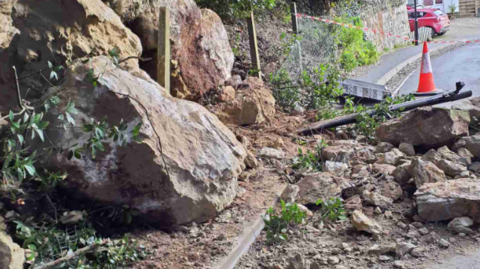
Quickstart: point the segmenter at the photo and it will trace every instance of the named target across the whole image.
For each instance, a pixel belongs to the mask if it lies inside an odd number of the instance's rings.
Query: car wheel
[[[439,36],[443,36],[446,32],[443,32],[441,33],[436,34]]]

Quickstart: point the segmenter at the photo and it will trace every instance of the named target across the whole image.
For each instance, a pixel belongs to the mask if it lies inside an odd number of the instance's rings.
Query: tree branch
[[[118,64],[120,64],[129,60],[134,59],[138,59],[138,60],[143,62],[152,60],[152,58],[142,58],[138,56],[130,56],[126,58],[119,61]]]
[[[16,83],[16,87],[18,99],[19,104],[22,109],[25,109],[22,99],[20,91],[19,81],[16,68],[15,66],[12,66],[12,68],[14,71],[15,81]]]
[[[81,255],[92,251],[98,247],[106,244],[109,240],[105,240],[99,244],[95,244],[79,249],[72,254],[66,256],[51,262],[35,268],[36,269],[45,269],[54,267],[61,264],[62,263],[79,256]]]

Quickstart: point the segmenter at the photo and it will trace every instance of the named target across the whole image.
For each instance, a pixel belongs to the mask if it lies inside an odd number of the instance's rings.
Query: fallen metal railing
[[[463,82],[456,82],[456,91],[447,92],[441,95],[438,95],[413,101],[395,105],[389,107],[391,111],[396,111],[402,109],[406,111],[412,110],[419,107],[427,106],[431,106],[442,103],[450,102],[463,99],[468,98],[472,96],[472,91],[468,91],[460,92],[465,85]],[[329,120],[322,121],[314,123],[307,127],[297,130],[297,133],[307,135],[313,134],[317,131],[325,129],[337,127],[349,124],[355,123],[359,114],[353,114],[344,116]],[[366,113],[371,116],[376,114],[376,110],[368,110]]]

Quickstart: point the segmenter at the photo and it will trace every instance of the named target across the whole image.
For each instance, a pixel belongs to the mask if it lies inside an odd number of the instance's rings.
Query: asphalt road
[[[455,83],[459,81],[464,81],[467,86],[463,89],[473,90],[473,97],[480,96],[480,44],[466,46],[447,53],[441,56],[432,59],[432,64],[435,83],[438,89],[447,90],[455,90]],[[413,93],[417,90],[419,81],[420,70],[418,68],[413,75],[407,80],[405,84],[401,87],[400,94],[406,94]]]

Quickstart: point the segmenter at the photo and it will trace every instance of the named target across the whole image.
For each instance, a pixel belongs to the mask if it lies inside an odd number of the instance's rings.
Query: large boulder
[[[45,70],[42,74],[48,78],[50,73],[48,69],[48,60],[55,65],[63,64],[68,61],[87,56],[107,55],[110,50],[116,48],[120,59],[130,56],[140,56],[142,52],[141,40],[125,26],[117,15],[100,0],[46,0],[42,1],[32,0],[2,0],[0,4],[0,69],[0,112],[8,111],[18,104],[11,100],[16,100],[15,81],[11,67],[15,65],[21,78],[40,70]],[[35,97],[36,94],[45,92],[48,84],[39,74],[20,80],[22,91],[30,88],[29,97]],[[138,67],[138,59],[132,59],[123,63],[129,68]]]
[[[67,172],[66,188],[73,193],[103,202],[119,205],[126,205],[135,210],[148,222],[158,225],[170,225],[204,221],[212,217],[231,203],[236,195],[237,177],[243,169],[246,150],[229,129],[220,122],[218,118],[196,103],[171,97],[156,83],[150,79],[144,80],[118,68],[106,57],[96,57],[86,64],[77,60],[67,71],[65,82],[58,88],[52,88],[51,91],[57,91],[62,102],[54,113],[63,110],[68,100],[75,103],[79,113],[74,117],[77,124],[90,122],[90,117],[99,122],[105,116],[109,124],[117,124],[123,119],[130,131],[139,123],[143,123],[140,131],[141,143],[130,142],[122,148],[111,140],[104,151],[93,160],[88,154],[80,159],[70,161],[58,155],[51,159],[49,164]],[[48,136],[59,148],[68,148],[77,143],[84,143],[89,135],[75,129],[49,131]],[[110,70],[103,73],[96,87],[84,79],[91,68],[95,69],[95,77],[105,70]]]
[[[0,232],[0,268],[5,269],[23,269],[23,265],[25,261],[25,252],[20,246],[13,242],[11,237],[7,235],[3,232]]]
[[[275,104],[275,100],[270,91],[265,87],[263,82],[259,78],[249,77],[245,85],[249,87],[245,90],[242,90],[238,92],[234,100],[220,104],[216,109],[217,110],[216,114],[224,123],[233,124],[241,126],[245,126],[272,120],[276,113]]]
[[[377,137],[382,141],[391,143],[397,146],[402,143],[407,143],[416,146],[427,148],[436,148],[453,143],[458,138],[464,136],[468,136],[470,119],[468,112],[456,110],[452,110],[440,108],[425,107],[427,108],[420,108],[411,112],[405,116],[401,118],[386,122],[377,128],[376,133]]]
[[[420,187],[415,194],[417,201],[418,212],[419,216],[428,221],[437,221],[450,220],[459,217],[467,216],[471,218],[476,222],[480,222],[480,185],[477,180],[467,179],[459,179],[455,180],[450,180],[445,182],[427,183]]]
[[[220,18],[212,10],[201,10],[196,4],[194,0],[152,0],[148,1],[132,0],[105,0],[112,8],[131,28],[133,32],[139,36],[144,47],[144,57],[150,57],[157,60],[158,36],[158,19],[160,6],[170,8],[171,38],[172,43],[171,53],[177,75],[172,79],[172,94],[180,98],[197,99],[203,92],[216,87],[230,78],[234,60],[234,55],[229,43],[227,32]],[[157,78],[157,61],[141,63],[143,69],[147,71],[153,79]]]

